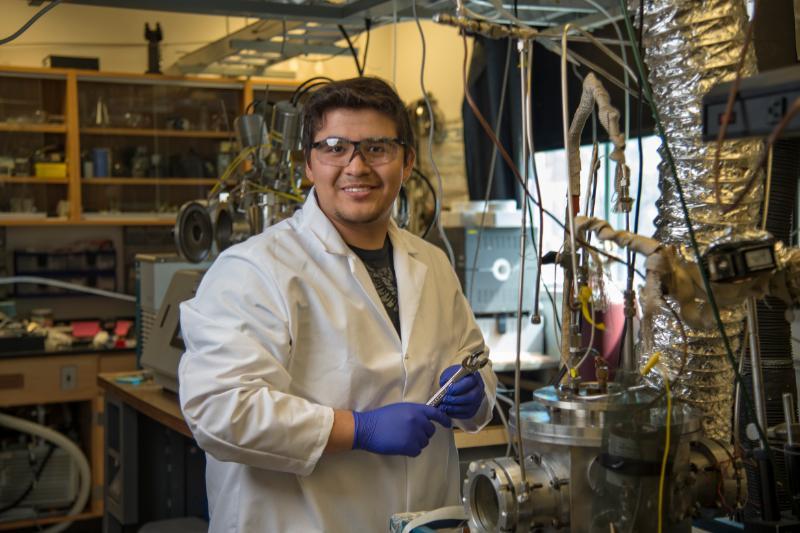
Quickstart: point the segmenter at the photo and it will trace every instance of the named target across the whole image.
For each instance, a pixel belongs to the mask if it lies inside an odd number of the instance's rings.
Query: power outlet
[[[771,70],[757,75],[742,79],[734,105],[734,116],[726,131],[726,138],[733,139],[752,137],[768,137],[784,118],[792,105],[800,96],[800,64],[789,67]],[[703,97],[703,140],[715,142],[720,131],[720,118],[725,112],[733,81],[714,85]],[[800,116],[794,116],[785,126],[781,134],[782,137],[800,136]]]
[[[61,369],[61,390],[70,390],[76,388],[77,384],[77,366],[62,366]]]
[[[775,125],[781,121],[787,112],[788,105],[788,101],[786,97],[778,97],[766,106],[766,115],[768,124]]]

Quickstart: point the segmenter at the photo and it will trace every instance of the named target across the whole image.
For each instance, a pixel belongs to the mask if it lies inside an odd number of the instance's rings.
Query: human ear
[[[316,182],[315,181],[312,170],[311,169],[310,161],[307,160],[305,164],[305,174],[307,179],[312,183]]]
[[[403,171],[403,184],[409,178],[412,172],[416,158],[416,154],[413,148],[408,147],[405,156]]]

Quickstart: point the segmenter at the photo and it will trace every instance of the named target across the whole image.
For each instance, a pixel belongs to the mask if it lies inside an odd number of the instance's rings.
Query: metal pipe
[[[527,27],[518,27],[481,20],[472,19],[462,16],[454,16],[447,13],[436,13],[433,18],[434,23],[456,27],[494,39],[509,38],[513,38],[525,40],[534,39],[539,34],[538,30]]]
[[[795,408],[792,393],[785,393],[782,395],[784,415],[787,431],[787,443],[790,445],[794,445],[794,435],[793,426],[795,423]]]
[[[749,346],[752,376],[752,381],[756,415],[759,425],[763,428],[767,428],[766,406],[765,401],[759,337],[757,317],[756,302],[755,297],[749,297],[747,303],[747,324],[749,340]],[[765,443],[762,440],[761,447],[763,448]]]
[[[621,368],[626,372],[635,372],[637,368],[637,364],[634,347],[635,343],[633,332],[633,319],[635,314],[634,305],[634,292],[626,290],[624,296],[625,335],[622,356],[622,360],[620,363]]]
[[[781,514],[777,494],[777,487],[774,469],[774,465],[770,459],[769,455],[763,448],[754,450],[753,454],[758,466],[759,483],[761,494],[761,517],[764,521],[771,522],[776,522],[780,520]]]
[[[520,402],[521,358],[522,316],[524,295],[525,267],[527,236],[526,237],[527,222],[526,195],[528,190],[529,170],[528,157],[532,155],[527,153],[527,144],[523,142],[522,149],[522,154],[525,165],[523,202],[521,207],[520,264],[517,313],[516,319],[516,354],[514,371],[515,409],[516,420],[520,421]],[[523,110],[525,106],[526,96],[528,90],[526,73],[527,63],[527,53],[529,53],[530,41],[519,40],[517,44],[520,57],[520,67],[522,71],[520,76],[521,90],[520,94],[523,102]],[[521,424],[517,423],[518,459],[520,465],[523,487],[527,482],[524,455],[522,443]],[[527,122],[530,118],[529,113],[523,113],[523,131],[527,131]]]

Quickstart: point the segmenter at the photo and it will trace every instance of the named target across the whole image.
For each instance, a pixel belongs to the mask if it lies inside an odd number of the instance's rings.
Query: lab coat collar
[[[331,221],[320,208],[316,198],[315,190],[312,186],[302,210],[303,215],[301,227],[309,230],[317,236],[327,252],[337,255],[348,256],[353,253]],[[418,253],[418,248],[410,237],[401,230],[391,218],[388,232],[393,247],[414,256]]]
[[[401,328],[400,343],[404,354],[408,351],[409,343],[417,314],[427,270],[427,266],[415,257],[419,253],[419,249],[410,233],[402,231],[391,218],[388,233],[394,249],[393,256],[398,290]],[[302,210],[302,217],[301,227],[312,232],[320,241],[325,250],[329,253],[347,257],[350,267],[360,286],[370,301],[376,313],[381,316],[388,330],[394,332],[394,327],[365,268],[356,266],[356,255],[345,242],[332,223],[320,208],[312,187]]]

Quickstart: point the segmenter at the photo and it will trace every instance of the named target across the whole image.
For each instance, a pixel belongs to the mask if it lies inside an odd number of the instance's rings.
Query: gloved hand
[[[439,409],[452,418],[461,419],[469,419],[476,415],[485,395],[483,379],[478,371],[464,376],[452,385],[439,405]],[[444,385],[447,380],[460,369],[460,365],[454,365],[445,369],[440,376],[440,386]]]
[[[431,420],[435,421],[447,428],[451,427],[451,420],[437,408],[415,403],[395,403],[369,411],[353,413],[355,425],[353,449],[359,449],[385,455],[403,455],[415,457],[427,446],[436,429]]]

